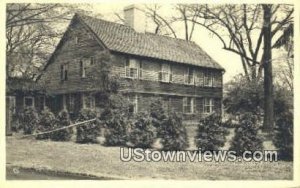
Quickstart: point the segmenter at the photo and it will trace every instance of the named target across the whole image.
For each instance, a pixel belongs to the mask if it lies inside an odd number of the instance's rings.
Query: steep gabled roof
[[[90,28],[109,50],[122,53],[159,59],[174,62],[204,67],[225,70],[195,43],[191,41],[182,40],[164,36],[147,33],[139,33],[134,30],[128,26],[99,19],[88,16],[76,14],[75,17],[79,18],[86,26]]]

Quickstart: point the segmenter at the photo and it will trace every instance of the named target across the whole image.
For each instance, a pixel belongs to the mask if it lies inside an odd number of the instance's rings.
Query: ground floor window
[[[31,97],[28,96],[24,97],[24,107],[34,107],[34,97]]]
[[[212,98],[204,98],[204,112],[205,114],[209,114],[213,112],[214,106],[214,99]]]
[[[132,95],[128,95],[128,100],[131,104],[130,111],[132,113],[137,113],[138,111],[138,95],[134,94]]]
[[[66,104],[67,102],[67,107],[69,112],[71,112],[71,113],[75,111],[75,95],[73,94],[69,94],[64,97],[66,98],[67,96],[67,99],[63,99],[67,101]]]
[[[194,113],[195,105],[195,103],[194,98],[190,97],[184,97],[183,100],[183,112],[186,113]]]
[[[171,98],[166,96],[164,96],[160,98],[161,102],[162,102],[162,106],[165,111],[169,113],[171,110]]]
[[[82,104],[83,108],[89,108],[94,109],[95,107],[95,96],[90,94],[82,94]]]
[[[6,97],[7,101],[7,105],[9,106],[10,113],[11,111],[14,115],[16,112],[16,97],[14,96],[8,96],[9,97]]]

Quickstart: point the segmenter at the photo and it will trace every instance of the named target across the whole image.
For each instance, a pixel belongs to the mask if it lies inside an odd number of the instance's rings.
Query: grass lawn
[[[120,159],[120,149],[117,147],[105,147],[98,144],[77,144],[73,142],[65,142],[37,141],[33,139],[18,139],[14,136],[6,138],[6,159],[7,164],[30,168],[45,169],[57,171],[63,171],[71,173],[77,173],[88,174],[96,176],[101,176],[130,179],[188,179],[194,179],[222,180],[226,179],[237,180],[243,179],[254,180],[262,180],[293,179],[293,162],[278,162],[210,162],[136,162],[132,161],[123,163]]]

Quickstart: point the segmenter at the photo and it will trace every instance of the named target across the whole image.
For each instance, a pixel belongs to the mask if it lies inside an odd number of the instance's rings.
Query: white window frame
[[[129,58],[127,62],[126,60],[125,69],[125,77],[134,79],[138,79],[139,78],[139,74],[140,64],[141,62],[135,59]],[[135,73],[136,74],[132,74],[132,69]]]
[[[23,100],[23,103],[24,107],[34,107],[35,105],[34,97],[29,96],[25,96]],[[27,100],[25,99],[31,99],[32,101],[32,105],[31,106],[27,106],[25,101]]]
[[[213,72],[209,71],[205,71],[204,74],[204,84],[203,82],[204,86],[209,87],[213,87],[214,77],[214,76]],[[209,81],[208,83],[206,82]]]
[[[191,97],[184,97],[183,100],[183,113],[186,114],[194,114],[195,112],[195,98]],[[187,107],[189,107],[189,109],[187,112]],[[190,102],[190,104],[187,103]]]
[[[195,85],[195,69],[190,67],[187,67],[187,68],[185,72],[184,79],[184,83],[188,85]],[[192,73],[192,77],[190,80],[190,73]]]
[[[214,99],[212,98],[204,98],[203,101],[204,99],[203,104],[203,113],[206,114],[211,114],[213,112],[214,106]],[[207,111],[207,107],[209,108],[209,112]]]
[[[163,63],[162,65],[161,63],[161,71],[159,73],[159,81],[169,83],[171,80],[171,65],[167,63]]]

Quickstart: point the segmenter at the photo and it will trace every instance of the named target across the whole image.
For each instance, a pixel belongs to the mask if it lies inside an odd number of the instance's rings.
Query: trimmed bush
[[[257,150],[261,150],[263,149],[262,140],[259,136],[258,134],[257,117],[254,115],[250,113],[245,113],[242,117],[240,122],[240,126],[235,129],[235,134],[231,143],[230,149],[228,150],[235,150],[237,155],[242,155],[244,151],[251,151],[253,152]]]
[[[37,133],[42,132],[53,130],[55,126],[56,122],[56,118],[54,114],[47,108],[45,108],[41,113],[39,126],[37,128]],[[48,139],[50,138],[52,133],[47,133],[45,134],[38,135],[37,134],[36,139]]]
[[[97,143],[97,138],[100,134],[101,133],[101,129],[99,120],[94,121],[90,122],[77,126],[76,129],[77,133],[76,138],[76,142],[79,143]],[[82,109],[79,113],[79,115],[76,121],[77,122],[81,122],[93,119],[98,117],[97,116],[95,110],[89,109]]]
[[[287,111],[287,112],[282,113],[276,122],[275,133],[273,140],[274,145],[275,145],[276,148],[277,146],[279,158],[283,160],[293,160],[293,113]]]
[[[160,134],[162,133],[162,127],[163,121],[167,119],[167,115],[160,100],[155,100],[151,103],[150,108],[150,115],[152,119],[152,123],[155,128],[156,128],[155,133],[157,138],[160,138],[164,135]]]
[[[196,147],[201,148],[202,151],[209,151],[218,150],[225,145],[226,137],[227,130],[222,126],[221,120],[221,116],[217,114],[212,114],[204,119],[200,120],[198,125],[197,134],[195,138]]]
[[[69,129],[65,129],[58,131],[53,132],[51,136],[51,139],[55,141],[68,141],[70,140],[73,133],[73,128],[67,128]],[[72,123],[71,122],[69,114],[67,110],[63,110],[58,114],[57,118],[57,122],[55,127],[53,128],[56,129],[68,126]]]
[[[143,148],[150,148],[155,138],[155,127],[153,126],[152,119],[149,114],[144,113],[140,113],[135,117],[136,120],[133,124],[132,128],[130,133],[129,140],[134,147]]]
[[[39,116],[35,108],[31,107],[28,107],[24,109],[21,115],[21,119],[23,126],[24,134],[33,134],[37,127],[39,122]]]
[[[117,113],[120,111],[111,111],[110,118],[108,119],[106,119],[105,124],[106,128],[104,136],[105,138],[105,144],[109,146],[125,146],[127,141],[128,141],[128,134],[130,130],[131,124],[131,123],[125,115],[121,113]]]
[[[182,123],[182,118],[177,115],[176,113],[172,113],[171,115],[164,120],[163,121],[160,130],[160,135],[162,136],[161,143],[163,146],[163,150],[173,151],[177,151],[186,149],[189,146],[188,141],[187,132],[185,127]]]

